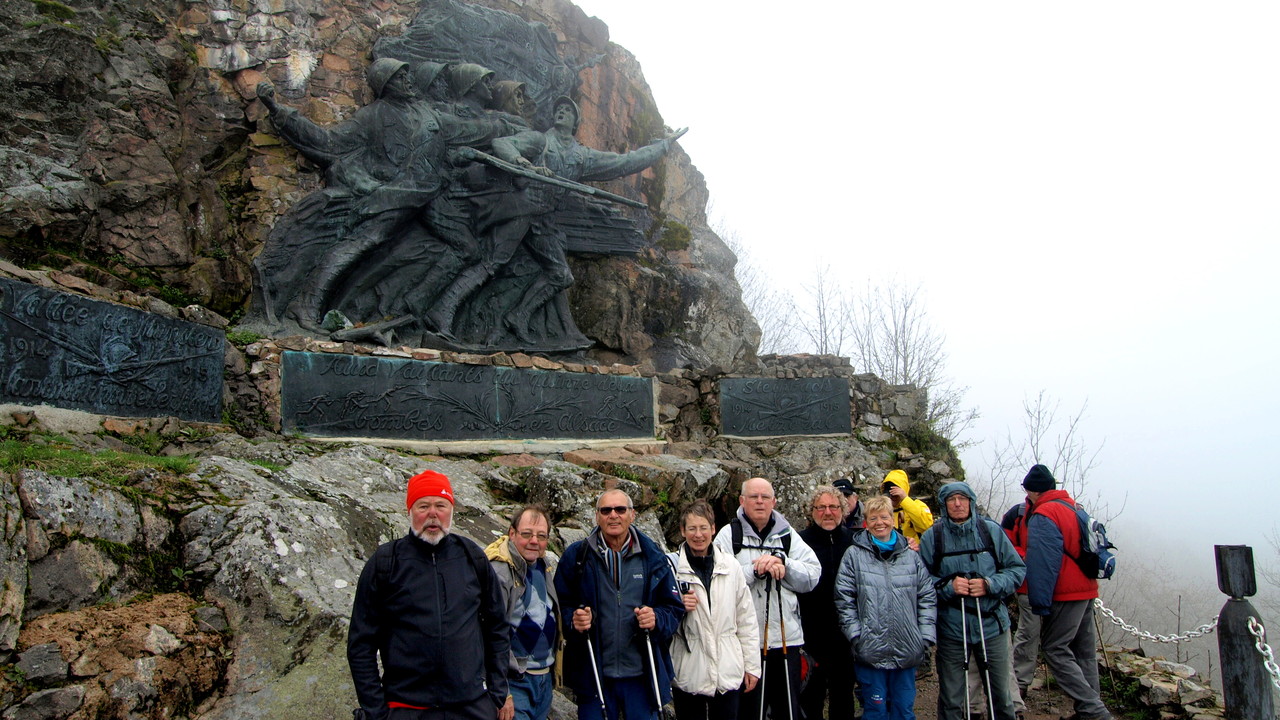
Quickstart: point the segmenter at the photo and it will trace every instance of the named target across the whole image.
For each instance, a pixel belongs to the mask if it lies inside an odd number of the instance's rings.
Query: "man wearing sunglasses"
[[[506,617],[511,626],[511,649],[507,705],[515,713],[515,720],[545,720],[550,712],[553,684],[552,668],[559,639],[560,610],[554,586],[550,581],[555,565],[549,565],[545,557],[550,537],[549,519],[545,509],[536,505],[528,505],[519,509],[512,517],[507,535],[499,538],[484,549],[494,571],[505,601]]]
[[[685,612],[672,570],[658,544],[631,525],[636,514],[631,500],[623,490],[607,490],[596,500],[596,526],[586,538],[568,546],[555,575],[555,588],[563,607],[573,608],[572,617],[562,624],[565,637],[564,678],[578,700],[578,720],[618,720],[620,713],[630,720],[652,720],[671,698],[672,665],[668,646]]]

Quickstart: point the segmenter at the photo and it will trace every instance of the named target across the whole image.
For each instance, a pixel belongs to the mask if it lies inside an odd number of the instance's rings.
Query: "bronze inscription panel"
[[[847,434],[851,432],[849,383],[846,378],[808,378],[786,379],[758,378],[724,378],[720,382],[721,433],[727,435],[746,437],[761,436]]]
[[[653,389],[650,378],[455,364],[395,358],[297,352],[285,352],[282,362],[282,413],[284,429],[314,436],[446,440],[561,438],[598,439],[652,437],[654,433]]]
[[[102,414],[138,417],[174,416],[188,420],[216,422],[221,419],[225,334],[215,328],[174,319],[128,307],[0,278],[0,330],[3,334],[3,352],[0,358],[0,401],[22,404],[44,404]]]

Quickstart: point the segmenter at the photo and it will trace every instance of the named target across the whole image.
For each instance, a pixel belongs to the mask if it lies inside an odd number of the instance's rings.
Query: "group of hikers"
[[[808,527],[798,531],[776,507],[777,497],[769,480],[755,477],[743,483],[735,516],[718,529],[712,506],[696,500],[678,515],[683,543],[671,554],[633,525],[636,513],[631,497],[620,489],[605,490],[595,501],[595,526],[583,540],[570,544],[554,567],[547,555],[552,521],[545,509],[530,504],[513,513],[507,533],[483,548],[450,532],[455,500],[449,478],[430,469],[410,479],[406,499],[411,532],[379,547],[360,575],[351,616],[348,656],[362,715],[370,720],[547,720],[556,684],[573,690],[579,720],[656,720],[670,702],[678,720],[853,720],[857,718],[915,718],[916,678],[934,664],[938,682],[937,717],[943,720],[1020,720],[1040,656],[1075,708],[1071,720],[1108,720],[1112,717],[1100,699],[1093,618],[1098,580],[1079,566],[1083,537],[1073,500],[1044,465],[1034,465],[1021,482],[1027,496],[997,522],[979,513],[977,496],[967,482],[947,482],[936,494],[943,515],[936,521],[925,503],[911,496],[906,471],[889,471],[876,495],[862,501],[845,477],[812,491]],[[1013,633],[1008,605],[1015,602],[1019,624]]]

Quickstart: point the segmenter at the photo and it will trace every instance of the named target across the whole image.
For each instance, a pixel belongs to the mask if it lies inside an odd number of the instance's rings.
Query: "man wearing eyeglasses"
[[[774,720],[803,720],[800,704],[800,650],[805,641],[797,595],[813,590],[819,581],[822,569],[816,554],[793,529],[785,517],[775,510],[776,498],[771,482],[763,478],[751,478],[742,485],[738,514],[718,532],[715,542],[716,549],[735,556],[742,568],[746,582],[752,593],[758,620],[762,624],[760,635],[768,640],[763,679],[767,677],[766,698],[760,685],[741,697],[738,716],[744,720],[757,720],[761,715],[761,703],[767,702]]]
[[[553,686],[552,667],[559,638],[560,613],[554,586],[549,580],[555,569],[545,559],[550,529],[547,513],[538,505],[528,505],[519,509],[512,517],[507,536],[498,538],[484,549],[503,592],[508,621],[511,625],[511,651],[507,705],[515,713],[515,720],[546,720],[550,711]]]
[[[671,698],[672,665],[668,645],[686,612],[671,568],[657,543],[632,526],[636,511],[628,494],[617,489],[604,492],[596,501],[596,526],[585,539],[571,544],[564,553],[555,576],[555,588],[563,607],[574,608],[571,619],[562,624],[565,637],[564,678],[578,700],[578,720],[602,720],[602,703],[608,720],[618,720],[620,713],[630,720],[652,720]]]
[[[819,581],[814,590],[799,595],[801,617],[806,639],[805,648],[817,666],[811,669],[801,700],[806,720],[821,720],[824,716],[833,720],[849,720],[855,717],[854,686],[854,663],[849,644],[841,633],[833,633],[830,629],[840,627],[835,601],[834,584],[843,556],[852,543],[854,532],[841,521],[848,516],[847,501],[839,485],[817,487],[811,497],[811,523],[798,534],[815,553],[822,569]]]

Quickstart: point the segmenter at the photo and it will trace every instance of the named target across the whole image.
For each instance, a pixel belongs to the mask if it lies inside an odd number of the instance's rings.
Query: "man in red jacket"
[[[1041,618],[1032,612],[1027,594],[1027,585],[1025,581],[1016,594],[1019,624],[1013,640],[1013,667],[1020,694],[1024,699],[1035,676],[1040,648]],[[1002,525],[1018,553],[1026,560],[1028,540],[1027,519],[1033,509],[1031,500],[1027,499],[1011,507],[1002,518]],[[1042,465],[1035,465],[1024,479],[1024,483],[1030,481],[1035,485],[1037,477],[1048,470]]]
[[[1092,603],[1098,596],[1097,580],[1084,574],[1075,560],[1081,546],[1081,535],[1074,502],[1066,491],[1057,489],[1052,473],[1044,465],[1035,465],[1022,484],[1033,507],[1027,523],[1028,537],[1026,557],[1028,598],[1032,612],[1041,617],[1041,651],[1058,685],[1074,702],[1076,718],[1080,720],[1113,720],[1100,697]]]

